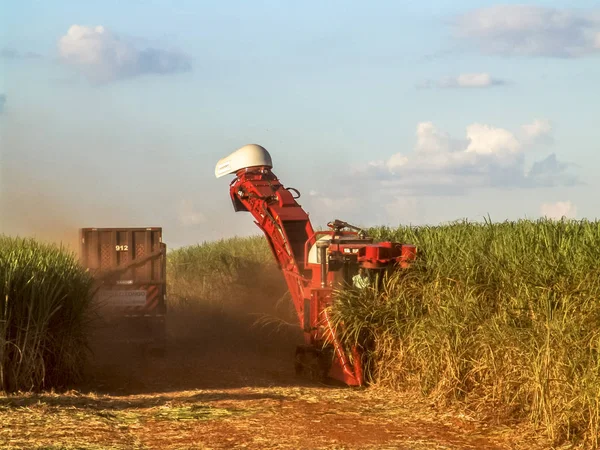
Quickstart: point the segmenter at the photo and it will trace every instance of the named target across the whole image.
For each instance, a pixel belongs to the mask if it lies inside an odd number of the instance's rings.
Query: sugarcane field
[[[293,349],[302,339],[286,287],[263,237],[235,238],[186,247],[167,253],[169,307],[164,354],[154,354],[147,343],[129,343],[112,335],[96,342],[91,355],[84,348],[93,324],[103,330],[89,297],[94,281],[68,251],[27,239],[2,237],[2,386],[5,393],[0,399],[1,439],[5,448],[549,448],[549,442],[578,437],[592,439],[596,432],[592,410],[596,397],[592,348],[595,336],[594,301],[597,285],[588,268],[598,260],[593,243],[600,238],[600,225],[592,222],[526,222],[487,224],[458,223],[437,227],[391,229],[383,227],[367,230],[378,239],[394,239],[413,242],[426,256],[406,272],[393,274],[381,287],[339,292],[332,306],[332,321],[344,325],[343,343],[351,345],[373,339],[364,358],[369,379],[365,387],[353,388],[296,374],[293,365]],[[518,254],[517,248],[531,248],[529,255]],[[460,265],[454,256],[462,246]]]

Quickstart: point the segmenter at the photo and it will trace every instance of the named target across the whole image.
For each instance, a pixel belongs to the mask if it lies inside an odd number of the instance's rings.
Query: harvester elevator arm
[[[302,323],[304,288],[311,281],[305,277],[304,262],[305,243],[314,233],[308,215],[296,201],[299,196],[298,190],[284,187],[271,170],[272,166],[270,155],[263,147],[255,145],[248,145],[218,162],[215,172],[217,177],[235,173],[235,178],[230,185],[230,195],[235,211],[247,211],[251,213],[257,226],[262,230],[284,276],[293,299],[296,311]]]

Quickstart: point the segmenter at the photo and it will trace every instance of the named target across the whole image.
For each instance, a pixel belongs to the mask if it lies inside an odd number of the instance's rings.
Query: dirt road
[[[60,394],[0,396],[0,442],[2,448],[165,449],[211,448],[288,449],[480,449],[549,448],[541,441],[535,441],[518,430],[485,424],[455,412],[437,410],[426,402],[379,390],[323,386],[298,379],[293,372],[292,355],[297,336],[295,332],[278,333],[273,335],[249,329],[247,325],[228,320],[221,320],[201,325],[183,324],[171,332],[170,350],[165,358],[152,357],[128,346],[106,347],[97,354],[88,379],[77,391]]]

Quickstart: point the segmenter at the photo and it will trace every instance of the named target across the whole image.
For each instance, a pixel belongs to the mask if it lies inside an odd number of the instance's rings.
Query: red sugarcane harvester
[[[328,308],[332,303],[334,289],[354,288],[364,288],[367,280],[381,280],[383,273],[406,268],[416,255],[415,246],[391,242],[374,243],[363,230],[338,220],[328,223],[329,231],[314,231],[308,215],[296,201],[301,196],[296,189],[283,186],[272,171],[272,160],[267,150],[259,145],[251,144],[243,147],[218,162],[214,172],[217,178],[230,174],[236,174],[230,185],[230,194],[235,211],[248,211],[254,216],[256,225],[263,231],[287,283],[304,336],[305,345],[297,347],[295,366],[297,373],[307,372],[312,378],[324,379],[328,377],[342,382],[350,386],[361,386],[364,382],[360,349],[356,347],[346,349],[340,340],[329,315]]]

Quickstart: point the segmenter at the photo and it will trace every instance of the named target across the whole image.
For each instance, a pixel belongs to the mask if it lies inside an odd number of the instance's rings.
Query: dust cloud
[[[59,243],[74,251],[78,251],[78,220],[76,211],[62,200],[47,194],[53,191],[52,187],[44,186],[33,180],[23,180],[26,184],[26,189],[20,189],[20,179],[17,183],[9,176],[3,176],[2,192],[0,198],[0,232],[11,236],[34,237],[42,241]]]
[[[144,393],[159,393],[198,389],[223,389],[245,387],[296,386],[311,384],[308,380],[296,376],[293,370],[295,347],[302,342],[302,333],[292,310],[291,300],[285,294],[286,287],[280,274],[268,273],[252,291],[223,289],[220,304],[207,304],[199,298],[187,303],[175,303],[167,312],[167,340],[166,353],[161,356],[152,355],[142,346],[127,342],[127,332],[118,335],[110,328],[111,340],[95,340],[92,345],[93,352],[88,369],[88,376],[82,388],[114,395],[126,395]],[[262,287],[263,295],[255,295]],[[268,319],[261,323],[260,318]]]
[[[34,237],[43,241],[61,244],[76,252],[79,248],[78,229],[84,227],[116,227],[139,226],[143,221],[144,206],[136,208],[130,187],[114,176],[114,162],[120,155],[109,142],[104,147],[101,132],[93,133],[75,132],[55,120],[47,114],[38,113],[31,116],[4,115],[0,123],[0,233],[12,236]]]
[[[0,209],[0,232],[9,236],[32,237],[45,242],[51,242],[61,245],[77,253],[79,249],[79,228],[87,226],[99,226],[95,220],[101,219],[103,223],[110,222],[110,217],[118,216],[118,211],[99,202],[93,205],[93,211],[90,211],[90,204],[86,205],[87,200],[75,183],[71,190],[65,192],[64,181],[39,179],[31,173],[25,176],[21,170],[3,168],[1,176]]]
[[[135,153],[140,146],[118,145],[99,131],[89,135],[64,129],[54,130],[52,117],[23,118],[13,117],[9,123],[3,116],[0,139],[0,232],[12,236],[30,236],[46,241],[61,243],[76,252],[78,248],[78,228],[85,227],[163,226],[164,235],[175,235],[184,242],[196,235],[195,243],[208,237],[211,226],[222,234],[225,227],[251,228],[252,234],[257,232],[249,217],[237,216],[231,225],[208,213],[215,225],[199,223],[187,228],[176,225],[172,199],[183,190],[187,195],[201,199],[198,207],[204,213],[208,207],[233,218],[226,184],[219,183],[223,196],[202,197],[189,187],[200,181],[183,176],[173,160],[165,159],[164,155],[126,154],[127,149]],[[211,302],[207,301],[198,280],[192,280],[189,293],[181,296],[176,285],[169,285],[167,305],[167,350],[164,358],[148,354],[143,347],[127,342],[127,335],[119,336],[112,327],[108,329],[112,342],[94,341],[88,374],[83,386],[93,391],[104,391],[119,394],[233,386],[262,386],[298,384],[293,368],[295,346],[303,340],[281,272],[274,266],[245,267],[243,277],[211,286]],[[171,180],[165,175],[165,163],[169,163]],[[115,166],[128,168],[125,173],[115,172]],[[145,162],[141,168],[133,164],[138,160]],[[99,322],[95,319],[91,325],[98,328]],[[207,169],[207,177],[213,177],[212,171]]]
[[[170,249],[205,241],[259,233],[250,218],[242,214],[236,215],[231,206],[227,181],[215,179],[213,169],[220,153],[218,149],[205,154],[205,148],[214,148],[217,144],[184,141],[169,130],[155,129],[146,124],[120,117],[117,111],[105,111],[101,118],[78,118],[64,113],[12,109],[0,117],[0,234],[29,236],[77,247],[78,229],[84,227],[163,227],[163,240]]]

